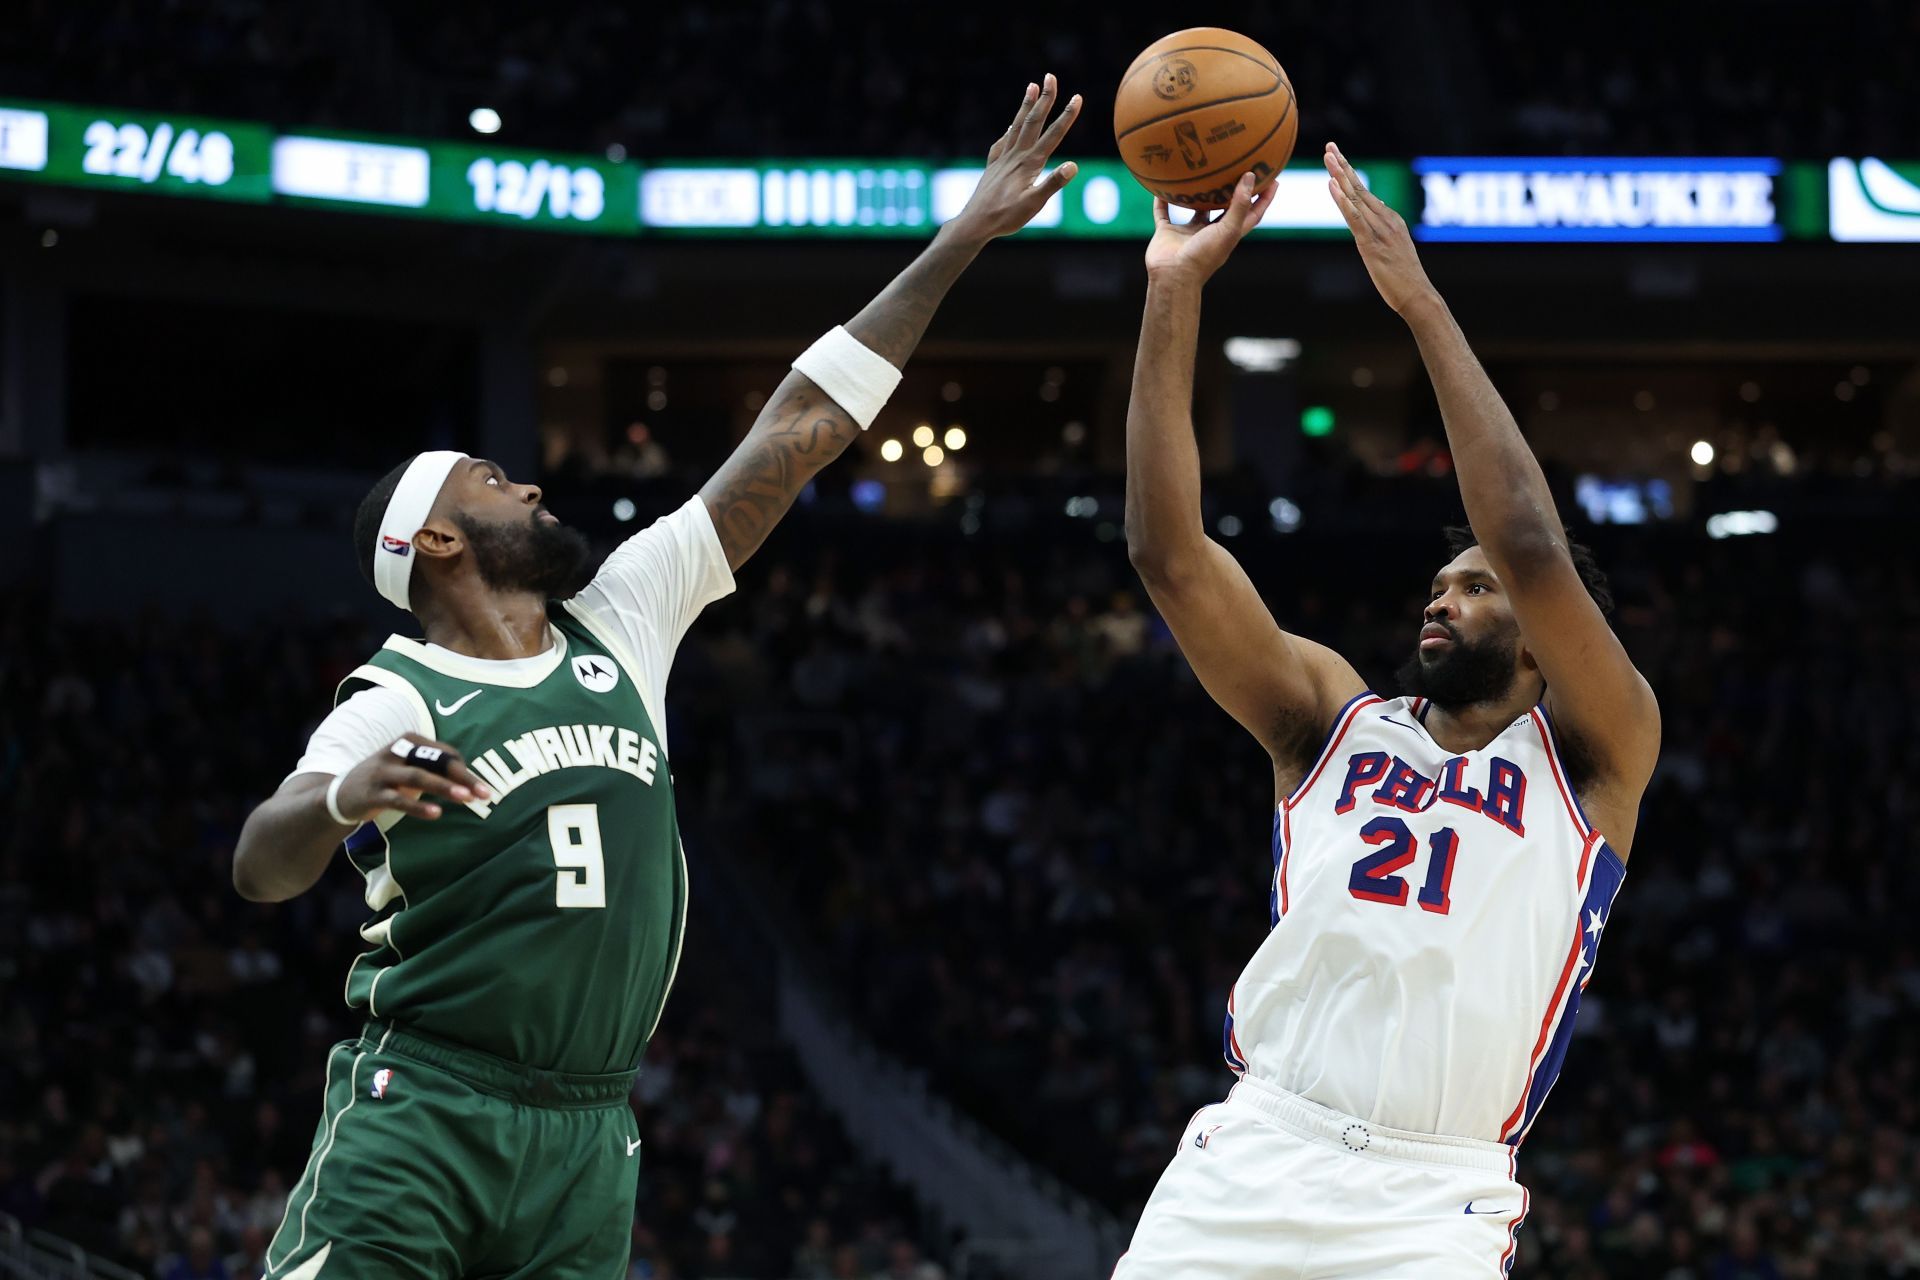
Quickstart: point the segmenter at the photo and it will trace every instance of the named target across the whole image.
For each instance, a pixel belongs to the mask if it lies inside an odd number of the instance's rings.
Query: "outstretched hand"
[[[1050,172],[1044,172],[1047,162],[1081,111],[1082,98],[1076,93],[1049,125],[1046,121],[1057,100],[1057,79],[1049,72],[1041,85],[1029,84],[1011,124],[989,150],[987,166],[966,206],[947,225],[980,241],[1010,234],[1024,227],[1055,194],[1077,175],[1077,164],[1069,160]]]
[[[1387,304],[1403,316],[1413,304],[1439,297],[1422,267],[1404,219],[1368,189],[1335,143],[1328,142],[1323,159],[1330,177],[1329,189],[1349,227],[1371,279]]]
[[[1263,185],[1256,185],[1256,176],[1250,172],[1239,179],[1227,208],[1212,218],[1205,211],[1196,212],[1190,222],[1175,225],[1171,220],[1166,200],[1154,198],[1155,230],[1146,252],[1146,265],[1150,276],[1170,275],[1188,278],[1197,283],[1203,282],[1219,269],[1242,238],[1263,219],[1272,202],[1276,179],[1271,178]]]

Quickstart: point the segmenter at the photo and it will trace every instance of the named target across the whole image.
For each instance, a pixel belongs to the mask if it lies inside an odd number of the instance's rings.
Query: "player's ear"
[[[457,524],[444,516],[435,515],[416,534],[413,541],[417,553],[424,557],[439,559],[455,556],[464,548],[464,539]]]

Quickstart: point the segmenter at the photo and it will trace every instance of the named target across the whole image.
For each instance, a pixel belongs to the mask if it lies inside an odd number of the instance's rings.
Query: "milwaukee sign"
[[[1782,166],[1772,159],[1706,159],[1433,157],[1414,160],[1424,200],[1416,235],[1427,241],[1774,241],[1783,235],[1775,201],[1775,185]]]

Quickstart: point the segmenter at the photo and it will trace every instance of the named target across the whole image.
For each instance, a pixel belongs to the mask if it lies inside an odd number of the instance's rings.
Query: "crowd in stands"
[[[1902,0],[1861,0],[1847,6],[1845,22],[1815,4],[1779,1],[1741,6],[1735,31],[1728,8],[1709,4],[1616,5],[1599,8],[1513,4],[1475,6],[1463,12],[1485,74],[1479,90],[1490,105],[1482,144],[1487,150],[1512,153],[1709,154],[1802,157],[1909,154],[1920,131],[1920,103],[1906,88],[1920,72],[1920,9]]]
[[[1190,1115],[1233,1083],[1218,1054],[1224,992],[1267,928],[1272,780],[1265,756],[1197,688],[1102,519],[1035,521],[1016,534],[943,522],[873,531],[799,512],[682,646],[670,695],[677,789],[690,852],[722,849],[873,1038],[1017,1148],[1130,1221]],[[1905,709],[1920,692],[1920,574],[1898,557],[1865,558],[1805,533],[1712,542],[1680,527],[1600,539],[1621,603],[1617,626],[1662,700],[1663,755],[1565,1073],[1520,1157],[1532,1198],[1518,1273],[1576,1280],[1878,1280],[1920,1270],[1920,957],[1903,914],[1919,883],[1905,837],[1920,805]],[[0,849],[0,1095],[0,1209],[165,1280],[250,1280],[307,1155],[326,1046],[353,1027],[339,990],[364,912],[351,871],[280,909],[246,905],[228,887],[230,849],[245,808],[275,786],[339,677],[378,639],[343,621],[228,630],[206,619],[70,620],[16,597],[0,616],[0,802],[12,818]],[[729,970],[717,924],[694,916],[690,958],[635,1098],[645,1148],[635,1276],[929,1278],[948,1257],[918,1207],[862,1161],[771,1032],[764,976]],[[1315,535],[1312,509],[1300,534],[1250,530],[1232,543],[1289,627],[1341,649],[1380,688],[1412,645],[1425,581],[1443,558],[1437,526],[1386,523],[1362,535]]]
[[[23,0],[0,36],[0,83],[22,95],[260,118],[279,123],[465,136],[469,110],[491,105],[505,120],[502,141],[585,151],[617,146],[633,156],[973,156],[999,134],[1025,80],[1049,69],[1089,98],[1089,116],[1068,148],[1097,153],[1114,83],[1138,51],[1183,20],[1139,0],[1088,7],[985,0],[945,9],[891,2],[850,9],[818,0],[638,7],[599,0],[541,0],[452,7],[418,1],[287,7],[244,0],[99,1]],[[1904,0],[1859,0],[1838,14],[1794,0],[1741,5],[1736,21],[1722,5],[1635,3],[1597,7],[1498,5],[1427,11],[1405,0],[1358,0],[1336,9],[1302,0],[1250,0],[1227,15],[1194,15],[1248,32],[1277,54],[1300,97],[1307,138],[1337,137],[1358,155],[1477,151],[1538,153],[1838,155],[1907,154],[1920,118],[1910,87],[1920,69],[1920,16]]]

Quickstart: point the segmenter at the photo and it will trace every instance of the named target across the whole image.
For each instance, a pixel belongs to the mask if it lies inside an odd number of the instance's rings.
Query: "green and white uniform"
[[[491,663],[397,636],[347,678],[295,773],[341,773],[411,730],[452,744],[493,793],[427,822],[388,813],[350,838],[347,855],[366,880],[368,949],[348,969],[345,998],[369,1019],[363,1037],[335,1047],[315,1147],[268,1254],[270,1277],[621,1276],[626,1262],[639,1156],[627,1095],[674,978],[685,924],[687,878],[674,809],[661,702],[674,647],[700,608],[732,590],[732,579],[704,504],[697,498],[622,545],[578,598],[550,608],[550,648],[533,658]]]

